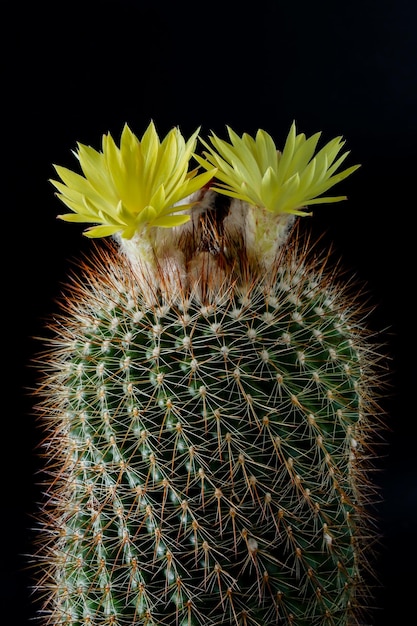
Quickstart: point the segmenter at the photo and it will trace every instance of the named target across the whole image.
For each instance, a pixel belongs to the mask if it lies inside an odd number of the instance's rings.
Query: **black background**
[[[78,141],[100,149],[102,133],[110,131],[118,141],[125,121],[140,136],[152,118],[161,137],[176,124],[187,137],[200,125],[205,136],[212,130],[226,138],[226,123],[239,133],[254,133],[260,127],[268,131],[280,146],[295,118],[298,130],[309,135],[322,129],[324,141],[343,134],[351,154],[348,164],[359,163],[363,166],[339,187],[349,198],[347,202],[316,207],[308,226],[317,235],[325,231],[322,246],[333,244],[345,267],[361,281],[365,281],[376,308],[368,322],[388,345],[390,390],[383,402],[388,428],[376,478],[383,499],[377,510],[382,537],[376,567],[382,587],[377,594],[373,626],[410,623],[415,605],[417,520],[416,335],[415,276],[417,93],[417,8],[413,0],[329,2],[162,2],[118,1],[86,2],[2,2],[2,174],[3,250],[2,293],[3,393],[1,487],[1,607],[9,607],[8,625],[27,625],[34,616],[31,594],[30,554],[33,540],[32,528],[40,494],[38,471],[42,464],[36,449],[41,437],[33,416],[30,390],[36,380],[30,362],[41,345],[33,338],[42,334],[45,318],[54,311],[55,301],[73,261],[92,246],[78,226],[55,219],[62,208],[48,179],[54,175],[52,162],[75,169],[77,163],[71,153]]]

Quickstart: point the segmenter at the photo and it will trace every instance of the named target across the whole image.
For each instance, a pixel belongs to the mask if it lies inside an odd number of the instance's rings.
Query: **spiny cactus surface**
[[[46,433],[45,451],[50,479],[43,511],[43,541],[39,559],[43,560],[46,623],[55,626],[349,626],[360,623],[367,588],[366,575],[369,547],[375,538],[368,510],[374,491],[366,471],[379,409],[373,389],[378,388],[377,356],[365,329],[359,301],[336,279],[327,259],[311,253],[295,229],[265,265],[242,222],[243,199],[219,203],[219,196],[207,190],[196,199],[190,224],[179,224],[174,246],[172,236],[153,241],[154,258],[139,259],[129,246],[103,245],[80,269],[65,292],[45,353],[38,358],[44,371],[39,408]],[[286,231],[274,224],[275,234]]]

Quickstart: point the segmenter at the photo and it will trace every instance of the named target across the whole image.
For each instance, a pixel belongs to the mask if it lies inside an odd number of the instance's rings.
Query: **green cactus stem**
[[[45,625],[62,626],[350,626],[360,623],[368,602],[370,558],[376,537],[371,511],[376,492],[369,475],[376,435],[380,431],[381,351],[365,324],[366,310],[357,286],[343,279],[329,255],[319,253],[302,234],[294,213],[249,204],[253,193],[224,195],[210,189],[203,179],[204,186],[186,198],[186,210],[172,228],[156,227],[125,212],[126,224],[113,231],[120,212],[100,221],[116,240],[98,243],[91,258],[84,260],[67,285],[38,363],[43,372],[38,392],[48,480],[42,511],[39,588],[45,596]],[[61,171],[67,184],[76,184],[77,192],[59,190],[72,205],[93,188]],[[212,158],[206,169],[221,167],[220,157]],[[149,130],[142,152],[155,136]],[[102,162],[89,151],[94,168]],[[157,208],[146,213],[159,220]]]

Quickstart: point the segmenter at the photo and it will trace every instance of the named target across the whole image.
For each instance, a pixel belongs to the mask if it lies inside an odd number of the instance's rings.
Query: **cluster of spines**
[[[346,306],[346,300],[316,271],[295,260],[283,265],[273,286],[261,283],[239,294],[228,291],[207,304],[186,293],[181,301],[165,302],[157,296],[150,306],[110,257],[100,261],[104,275],[87,273],[87,280],[75,284],[66,304],[73,324],[58,333],[49,361],[49,389],[44,402],[61,467],[51,484],[56,506],[45,511],[53,535],[46,570],[53,580],[55,606],[50,621],[57,625],[126,626],[136,624],[220,625],[345,626],[354,622],[362,565],[363,506],[367,497],[357,453],[367,434],[367,357],[360,328]],[[61,529],[59,540],[53,533]]]

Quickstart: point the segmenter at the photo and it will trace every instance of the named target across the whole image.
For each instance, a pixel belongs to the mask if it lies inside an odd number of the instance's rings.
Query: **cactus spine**
[[[368,509],[374,492],[365,468],[378,419],[378,357],[363,322],[360,302],[337,277],[327,258],[313,252],[300,234],[293,212],[272,214],[231,193],[232,199],[208,188],[203,179],[203,187],[188,198],[186,222],[182,213],[173,228],[144,227],[140,232],[99,247],[68,286],[40,363],[45,371],[38,405],[46,431],[45,452],[51,477],[43,510],[43,546],[44,576],[39,586],[47,590],[46,624],[68,626],[240,626],[348,626],[361,623],[366,588],[367,550],[374,537]]]

